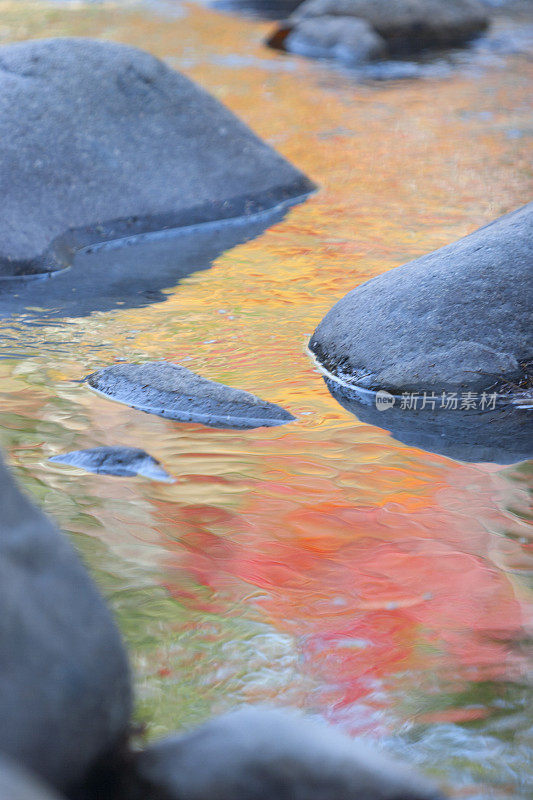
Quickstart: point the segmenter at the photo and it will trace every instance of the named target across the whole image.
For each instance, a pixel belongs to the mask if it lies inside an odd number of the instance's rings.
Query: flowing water
[[[467,58],[444,75],[427,74],[421,81],[359,82],[347,72],[270,51],[261,45],[272,24],[184,4],[172,16],[155,7],[0,2],[0,41],[55,35],[97,36],[143,46],[202,84],[322,187],[302,205],[255,221],[251,228],[234,223],[80,255],[71,273],[6,289],[0,295],[0,440],[22,484],[71,536],[114,609],[131,650],[139,700],[137,714],[153,737],[188,726],[245,701],[295,705],[328,719],[429,770],[458,798],[526,798],[533,779],[530,662],[532,545],[528,498],[532,472],[528,464],[469,463],[403,444],[378,427],[360,422],[333,399],[305,350],[307,338],[333,303],[360,282],[453,240],[526,201],[531,181],[529,96],[532,64],[520,53]],[[234,431],[173,422],[136,411],[91,393],[78,379],[114,361],[174,360],[205,376],[253,392],[290,410],[298,420],[281,428]],[[117,444],[144,448],[178,479],[174,484],[90,474],[47,459],[69,450]]]

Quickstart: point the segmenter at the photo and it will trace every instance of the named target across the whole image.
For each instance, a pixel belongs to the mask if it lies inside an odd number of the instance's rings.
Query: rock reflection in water
[[[302,0],[207,0],[206,4],[212,6],[214,9],[263,19],[274,20],[281,20],[286,18],[301,4]]]
[[[31,308],[31,316],[39,318],[78,317],[85,316],[95,311],[108,311],[118,308],[139,308],[167,299],[164,290],[173,287],[182,279],[195,272],[208,269],[214,260],[224,252],[260,235],[269,227],[284,218],[290,203],[253,216],[142,235],[86,248],[76,255],[72,267],[49,277],[0,280],[0,318],[7,318]]]
[[[394,438],[405,444],[458,460],[469,462],[492,462],[500,464],[513,464],[533,457],[533,413],[528,409],[502,402],[496,404],[494,410],[447,410],[437,407],[412,410],[403,409],[398,401],[384,411],[378,410],[375,401],[376,393],[371,391],[350,389],[329,378],[323,378],[332,396],[347,410],[363,422],[388,430]]]

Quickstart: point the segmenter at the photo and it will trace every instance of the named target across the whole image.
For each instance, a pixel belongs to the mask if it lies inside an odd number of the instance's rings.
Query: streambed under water
[[[532,561],[530,515],[531,462],[504,466],[493,462],[471,463],[400,443],[381,428],[361,422],[334,400],[304,349],[310,333],[336,300],[362,281],[453,240],[526,201],[531,182],[529,89],[533,67],[520,53],[463,63],[446,76],[378,84],[357,82],[351,74],[267,50],[261,43],[272,25],[185,4],[177,16],[120,6],[0,2],[1,41],[56,35],[98,36],[142,46],[200,82],[320,185],[322,190],[301,205],[246,226],[220,226],[81,254],[67,274],[0,291],[0,441],[23,484],[72,537],[114,609],[131,650],[139,699],[138,714],[154,737],[193,724],[242,702],[271,702],[299,706],[369,738],[443,778],[458,798],[526,798],[533,779],[530,659]],[[139,361],[173,359],[204,376],[253,393],[287,408],[298,420],[281,428],[233,431],[176,423],[115,404],[90,392],[78,379],[117,360]],[[89,474],[47,459],[68,450],[117,444],[146,449],[178,480],[173,484]]]

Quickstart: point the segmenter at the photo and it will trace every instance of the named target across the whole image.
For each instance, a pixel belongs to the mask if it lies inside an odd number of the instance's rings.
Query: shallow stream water
[[[295,704],[428,769],[458,798],[527,798],[533,782],[530,637],[533,562],[530,517],[531,464],[468,463],[400,443],[380,427],[360,422],[333,399],[304,348],[311,332],[334,302],[362,281],[453,240],[525,202],[531,186],[531,63],[521,52],[465,57],[445,74],[394,82],[360,82],[351,73],[268,50],[261,43],[273,24],[182,4],[172,16],[155,7],[0,2],[0,42],[55,35],[97,36],[142,46],[198,81],[320,185],[320,191],[300,205],[245,226],[237,223],[80,254],[67,274],[0,290],[0,442],[23,485],[72,537],[114,609],[131,650],[139,700],[137,713],[152,737],[189,726],[242,702]],[[90,392],[79,379],[115,361],[174,360],[203,375],[251,392],[291,410],[297,422],[279,428],[233,431],[176,423],[122,406]],[[89,474],[47,459],[70,450],[117,444],[145,448],[178,480],[173,484]],[[501,36],[514,31],[500,21]]]

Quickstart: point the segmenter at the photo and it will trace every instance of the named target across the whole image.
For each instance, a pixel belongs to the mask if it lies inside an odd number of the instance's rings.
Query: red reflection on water
[[[159,511],[172,517],[180,534],[179,542],[168,542],[175,571],[167,586],[174,595],[198,607],[194,584],[209,588],[208,600],[202,595],[202,608],[221,614],[242,613],[242,602],[251,602],[255,616],[296,638],[305,668],[319,681],[329,713],[339,712],[370,693],[377,683],[399,673],[447,669],[451,678],[474,680],[503,678],[521,665],[507,643],[522,632],[524,614],[508,576],[491,559],[495,538],[488,524],[498,527],[497,512],[486,508],[482,485],[491,478],[475,467],[457,464],[444,471],[434,486],[430,481],[406,498],[401,483],[374,507],[349,505],[344,492],[331,481],[315,481],[315,498],[309,499],[309,480],[291,478],[290,485],[266,480],[255,484],[235,513],[206,506],[159,506]],[[446,712],[443,718],[468,719],[480,713],[466,709]],[[413,476],[404,470],[405,482],[412,491]],[[475,480],[473,491],[463,488]]]

